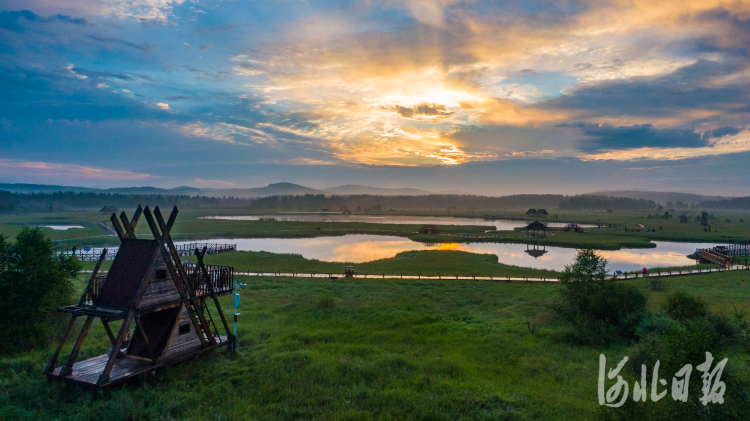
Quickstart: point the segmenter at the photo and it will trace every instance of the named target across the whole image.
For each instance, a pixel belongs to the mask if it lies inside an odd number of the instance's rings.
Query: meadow
[[[560,286],[553,284],[365,279],[341,280],[244,277],[238,280],[247,284],[241,298],[237,353],[220,350],[198,361],[188,361],[139,378],[119,388],[98,393],[46,380],[41,372],[52,351],[52,346],[18,355],[0,357],[0,419],[56,420],[154,420],[158,419],[201,420],[390,420],[581,420],[598,419],[602,414],[596,398],[598,357],[601,352],[614,361],[630,352],[627,342],[598,347],[575,345],[562,338],[567,326],[553,316],[550,307]],[[713,312],[750,311],[750,277],[745,271],[664,279],[661,290],[653,291],[647,278],[630,281],[647,295],[649,309],[660,310],[667,295],[681,289],[701,297]],[[87,358],[106,352],[109,342],[100,324],[95,324],[80,357]],[[730,349],[728,369],[750,381],[747,353],[736,347]],[[231,314],[231,296],[221,300],[226,315]],[[82,289],[86,277],[80,277],[76,290]]]
[[[713,212],[709,220],[711,231],[705,231],[696,218],[697,212],[686,212],[688,223],[679,223],[679,212],[667,219],[655,218],[648,212],[625,212],[551,211],[552,215],[540,221],[570,222],[599,225],[604,228],[587,228],[584,233],[568,232],[553,227],[546,238],[530,238],[520,231],[497,231],[479,219],[476,225],[440,225],[441,235],[418,234],[421,225],[342,222],[240,221],[234,220],[200,219],[205,216],[252,214],[239,209],[182,209],[172,231],[175,240],[194,240],[212,238],[304,238],[353,234],[395,235],[422,242],[432,243],[485,241],[545,245],[576,248],[587,246],[605,250],[616,250],[622,248],[653,248],[651,241],[750,243],[750,215],[745,211],[732,211]],[[5,215],[0,216],[0,233],[12,238],[25,226],[39,226],[61,248],[116,245],[120,242],[100,226],[99,222],[109,220],[109,216],[92,211]],[[373,215],[386,216],[390,214],[427,216],[481,217],[484,213],[432,211],[412,212],[385,211]],[[500,218],[517,219],[519,228],[529,223],[521,211],[499,211],[492,214]],[[85,228],[60,231],[44,228],[45,225],[80,225]],[[146,238],[151,234],[143,218],[136,229],[137,234]],[[126,212],[132,216],[133,209]],[[650,232],[645,227],[650,227],[654,230]]]

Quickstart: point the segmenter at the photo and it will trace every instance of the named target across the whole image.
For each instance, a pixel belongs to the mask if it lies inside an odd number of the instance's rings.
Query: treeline
[[[82,192],[32,193],[14,193],[0,190],[0,212],[7,213],[59,211],[71,209],[94,208],[100,208],[106,206],[115,206],[119,208],[126,208],[135,207],[140,204],[163,207],[177,205],[191,208],[200,207],[226,207],[239,206],[248,199],[221,198],[200,196],[154,195],[137,195]]]
[[[274,196],[252,199],[253,207],[257,209],[282,210],[315,210],[326,209],[330,211],[351,210],[373,210],[377,211],[393,209],[398,210],[486,210],[541,208],[555,208],[566,198],[561,195],[518,195],[495,197],[468,195],[439,195],[405,196],[351,195],[343,196],[306,195],[302,196]]]
[[[590,195],[573,196],[559,204],[559,209],[564,210],[647,210],[651,210],[656,208],[657,204],[651,200],[604,196]]]
[[[241,208],[253,210],[302,211],[320,211],[324,209],[331,211],[352,210],[386,211],[390,209],[401,210],[479,210],[488,211],[505,209],[556,208],[567,197],[560,195],[518,195],[495,197],[464,195],[389,196],[359,195],[329,196],[321,194],[313,195],[273,196],[258,198],[215,197],[179,195],[122,194],[79,192],[35,193],[15,193],[0,191],[0,212],[7,213],[59,211],[74,209],[97,208],[112,206],[125,209],[135,207],[139,204],[154,206],[169,207],[176,205],[183,208]]]
[[[706,209],[744,209],[742,210],[750,209],[750,197],[738,197],[736,198],[726,199],[720,200],[706,201],[702,201],[697,208]]]

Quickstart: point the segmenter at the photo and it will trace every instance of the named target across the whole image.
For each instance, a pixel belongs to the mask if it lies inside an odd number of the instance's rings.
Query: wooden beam
[[[156,223],[147,205],[143,212],[144,215],[160,250],[175,285],[182,300],[187,300],[188,296],[185,290],[186,279],[181,278],[174,266],[170,255],[165,246]],[[202,326],[189,304],[186,308],[192,324],[197,333],[202,346],[207,345],[207,339],[201,334],[202,330]],[[206,336],[211,336],[207,334]]]
[[[77,318],[77,315],[72,315],[71,319],[62,336],[58,346],[51,359],[49,363],[44,370],[44,374],[50,373],[54,369],[58,358],[70,332],[71,332]]]
[[[85,321],[81,331],[77,340],[70,354],[66,364],[60,373],[60,376],[66,376],[71,374],[73,366],[76,360],[85,338],[86,337],[91,326],[94,318],[93,316],[88,316]]]
[[[123,321],[117,336],[116,341],[112,348],[107,362],[97,382],[98,387],[104,384],[109,382],[109,376],[119,353],[133,318],[133,312],[131,310]]]
[[[113,346],[115,345],[116,341],[116,339],[110,327],[108,322],[104,319],[102,317],[102,322],[106,332],[108,335]]]
[[[135,235],[128,219],[125,212],[123,211],[120,215],[120,219],[124,228],[126,232],[126,235],[128,238],[135,239]]]
[[[87,294],[91,295],[91,301],[94,302],[94,297],[90,294],[90,290],[92,282],[96,277],[101,266],[103,262],[106,258],[107,253],[107,249],[104,248],[97,263],[94,268],[86,288],[79,301],[79,304],[82,304]]]
[[[126,234],[124,233],[115,213],[113,213],[110,219],[117,234],[120,239],[122,243],[126,237],[127,238]]]
[[[134,233],[139,220],[142,213],[142,208],[139,204],[130,223],[131,227]]]
[[[176,267],[180,275],[185,281],[186,289],[190,296],[191,290],[188,280],[187,275],[181,262],[180,257],[172,240],[170,233],[171,227],[167,226],[165,223],[158,206],[154,210],[154,215],[162,233],[162,239],[166,244],[173,259]],[[176,216],[176,207],[175,207],[169,220],[173,223]]]
[[[227,322],[224,315],[218,299],[216,296],[215,291],[211,282],[208,282],[209,277],[207,269],[204,264],[203,259],[205,255],[207,250],[207,246],[204,246],[201,254],[197,248],[195,250],[195,254],[198,260],[198,264],[196,266],[196,270],[199,265],[203,273],[204,278],[207,280],[207,284],[209,285],[210,294],[215,304],[216,309],[220,316],[223,325],[227,333],[228,337],[231,337],[232,335]]]
[[[174,261],[174,264],[183,280],[187,294],[191,298],[189,303],[198,310],[198,305],[194,299],[195,294],[190,284],[189,279],[180,260],[179,255],[169,233],[171,228],[165,223],[158,206],[154,210],[154,214],[161,230],[164,240]],[[196,313],[206,335],[208,342],[212,345],[217,343],[211,332],[210,326],[204,316],[201,308]],[[178,211],[175,205],[169,220],[173,225]],[[190,304],[187,309],[190,311]]]
[[[171,232],[171,230],[176,219],[178,212],[179,212],[177,207],[175,206],[174,206],[169,219],[166,225],[167,227],[168,232]]]

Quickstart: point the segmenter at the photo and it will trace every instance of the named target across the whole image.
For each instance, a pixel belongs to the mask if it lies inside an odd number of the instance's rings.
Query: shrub
[[[691,295],[683,291],[678,291],[667,297],[664,307],[667,314],[675,320],[682,321],[703,317],[706,315],[706,307],[704,302],[699,298]]]
[[[662,314],[650,312],[644,312],[643,316],[640,320],[635,332],[635,336],[641,340],[645,337],[653,333],[663,336],[675,326],[677,322],[670,318]]]
[[[607,261],[590,249],[582,249],[578,253],[573,264],[567,265],[560,279],[562,287],[556,307],[557,312],[578,326],[580,334],[588,336],[607,335],[613,332],[618,336],[630,338],[634,336],[641,317],[645,308],[646,298],[637,288],[606,277]]]
[[[25,228],[16,236],[16,242],[12,244],[7,242],[5,237],[0,234],[0,288],[3,292],[0,296],[0,335],[3,339],[0,343],[0,351],[4,352],[29,348],[33,346],[43,346],[52,335],[51,323],[59,320],[56,309],[60,306],[68,303],[72,289],[72,282],[81,267],[80,262],[74,257],[63,256],[55,257],[52,242],[38,229]]]

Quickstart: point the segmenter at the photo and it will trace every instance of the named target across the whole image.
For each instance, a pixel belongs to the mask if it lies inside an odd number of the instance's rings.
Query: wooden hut
[[[544,217],[549,216],[549,213],[545,210],[547,209],[538,209],[536,212],[536,216],[540,216]]]
[[[440,230],[434,225],[424,225],[420,228],[419,233],[422,234],[440,234]]]
[[[526,212],[526,216],[536,216],[537,209],[530,209]]]
[[[548,230],[547,226],[537,221],[531,223],[525,227],[525,231],[528,237],[545,237]]]
[[[194,251],[199,261],[195,264],[183,264],[169,234],[179,210],[174,208],[168,222],[164,221],[158,207],[152,213],[147,206],[143,211],[139,205],[132,220],[128,220],[124,212],[118,218],[112,213],[111,221],[122,243],[106,276],[98,276],[98,271],[107,253],[105,248],[77,305],[62,307],[58,311],[71,313],[72,317],[53,356],[44,371],[48,378],[96,388],[103,388],[124,382],[140,374],[203,354],[217,348],[231,344],[234,340],[217,297],[233,293],[233,267],[207,266],[202,261],[207,249]],[[101,320],[113,347],[105,354],[82,361],[76,361],[84,341],[95,318]],[[84,317],[85,321],[71,352],[63,366],[56,367],[57,359],[78,317]],[[137,239],[134,232],[141,213],[145,216],[154,239]],[[227,335],[220,334],[206,303],[207,299],[212,300]],[[121,321],[116,336],[112,331],[110,323]]]

